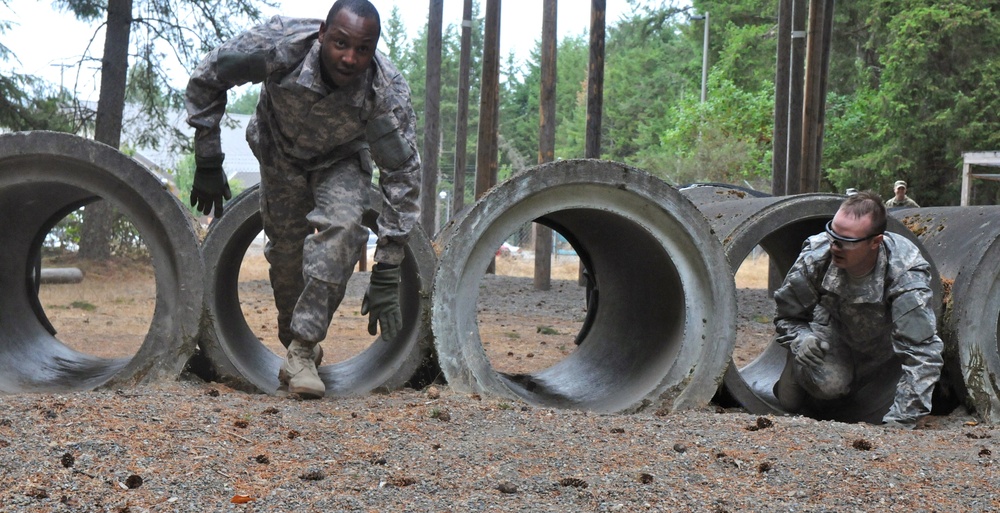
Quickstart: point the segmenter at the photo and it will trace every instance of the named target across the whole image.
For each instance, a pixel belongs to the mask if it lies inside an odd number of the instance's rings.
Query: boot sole
[[[321,391],[311,388],[305,388],[295,387],[289,386],[287,390],[288,394],[295,394],[305,399],[319,399],[325,397],[325,390]]]

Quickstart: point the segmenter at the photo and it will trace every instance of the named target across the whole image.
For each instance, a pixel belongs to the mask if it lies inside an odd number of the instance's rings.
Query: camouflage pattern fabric
[[[856,390],[863,381],[888,366],[901,366],[902,371],[894,403],[882,420],[911,425],[930,411],[933,388],[941,373],[943,343],[936,333],[936,319],[932,306],[933,294],[930,288],[930,266],[913,243],[898,234],[885,233],[875,268],[870,274],[855,280],[843,270],[831,264],[830,241],[824,233],[807,238],[797,260],[788,273],[782,285],[775,293],[776,310],[775,323],[777,335],[798,334],[808,330],[830,343],[831,369],[847,376],[835,376],[833,381],[853,380],[852,390]],[[808,381],[808,371],[794,369],[795,374]]]
[[[912,199],[908,196],[904,195],[904,199],[902,201],[898,201],[894,196],[885,202],[885,207],[889,208],[909,206],[910,207],[919,207],[919,205]]]
[[[368,192],[376,164],[383,206],[378,222],[378,240],[374,260],[386,264],[400,265],[409,235],[419,221],[421,165],[416,144],[415,115],[410,102],[410,90],[404,78],[383,54],[376,52],[367,75],[348,86],[332,89],[321,79],[318,32],[322,20],[276,16],[215,48],[195,69],[188,84],[185,98],[189,124],[195,128],[195,157],[202,160],[222,160],[220,129],[229,89],[247,83],[262,83],[260,101],[247,129],[247,141],[261,165],[261,206],[268,243],[265,254],[271,265],[271,279],[279,315],[279,336],[286,347],[293,337],[314,342],[322,339],[367,238],[367,231],[360,223],[362,213],[370,206]]]

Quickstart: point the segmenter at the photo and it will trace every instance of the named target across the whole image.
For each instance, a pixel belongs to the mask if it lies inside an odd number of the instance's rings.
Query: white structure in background
[[[971,201],[972,179],[980,179],[996,181],[1000,181],[1000,174],[971,173],[971,165],[1000,167],[1000,151],[992,151],[988,152],[969,152],[963,154],[963,167],[960,206],[969,206]]]
[[[222,149],[226,156],[224,164],[224,169],[230,181],[237,180],[245,189],[260,182],[259,166],[245,139],[246,127],[251,115],[229,114],[222,124],[221,131]],[[135,158],[163,179],[172,179],[168,171],[172,171],[183,156],[181,153],[168,147],[163,147],[156,149],[148,147],[135,147]],[[186,112],[176,111],[171,117],[174,127],[192,139],[195,131],[186,122]],[[136,132],[135,126],[143,119],[135,114],[127,115],[123,127],[123,139],[127,144],[131,144],[129,134]]]

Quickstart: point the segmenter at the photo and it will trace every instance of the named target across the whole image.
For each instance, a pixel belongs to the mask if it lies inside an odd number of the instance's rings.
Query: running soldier
[[[249,82],[262,84],[258,106],[247,128],[247,140],[261,167],[260,206],[267,243],[265,249],[278,316],[279,339],[288,351],[278,375],[281,388],[304,397],[321,398],[327,389],[316,371],[323,354],[319,344],[326,336],[333,315],[344,297],[346,284],[362,254],[369,233],[360,220],[371,202],[369,193],[376,164],[384,207],[378,219],[378,238],[370,284],[362,306],[362,315],[369,314],[369,332],[391,342],[397,335],[402,323],[399,301],[400,268],[408,238],[419,218],[421,163],[416,147],[415,120],[408,84],[393,64],[376,48],[380,35],[380,15],[368,0],[336,0],[325,20],[299,19],[278,16],[231,39],[209,53],[192,74],[186,92],[188,123],[195,128],[196,171],[190,201],[203,213],[223,214],[223,201],[231,196],[223,165],[220,131],[229,89]]]

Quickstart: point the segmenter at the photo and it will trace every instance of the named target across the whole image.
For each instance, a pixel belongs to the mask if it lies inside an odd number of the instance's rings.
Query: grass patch
[[[73,301],[70,305],[71,309],[72,308],[78,309],[86,311],[93,311],[98,310],[96,306],[86,301]]]

